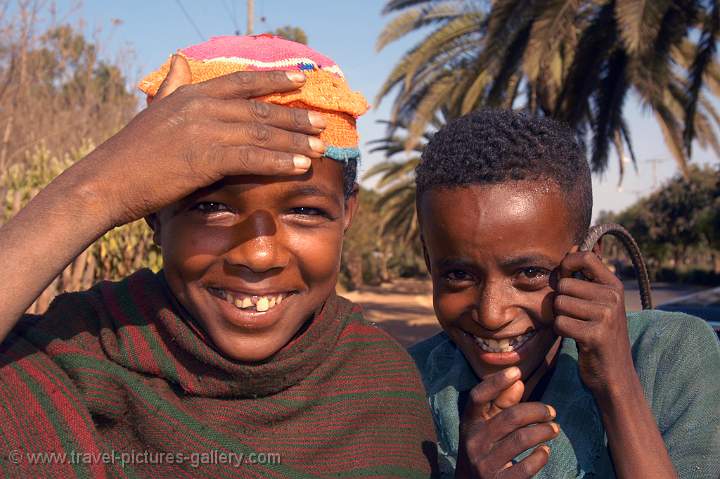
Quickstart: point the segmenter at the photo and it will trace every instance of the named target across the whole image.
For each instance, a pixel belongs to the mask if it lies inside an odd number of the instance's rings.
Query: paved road
[[[653,305],[659,305],[678,297],[684,296],[708,288],[701,286],[690,285],[675,283],[653,283],[651,286]],[[641,307],[638,285],[636,281],[626,281],[624,284],[626,295],[626,311],[639,311]]]

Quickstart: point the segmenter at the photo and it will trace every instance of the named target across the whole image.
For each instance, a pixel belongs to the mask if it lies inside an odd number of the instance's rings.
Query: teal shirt
[[[645,394],[679,477],[691,479],[718,479],[720,475],[720,345],[713,331],[703,320],[684,314],[659,311],[645,311],[627,315],[634,364]],[[541,401],[554,407],[561,430],[559,436],[547,443],[552,450],[548,463],[535,478],[615,478],[601,416],[593,397],[579,378],[576,343],[571,339],[564,338],[557,362]],[[438,434],[441,477],[453,477],[458,448],[460,407],[468,391],[479,382],[463,355],[444,332],[409,348],[421,373]],[[516,460],[528,455],[527,451]]]

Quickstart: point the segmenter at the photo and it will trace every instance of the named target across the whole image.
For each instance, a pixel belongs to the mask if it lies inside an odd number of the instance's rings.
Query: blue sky
[[[300,26],[308,34],[310,46],[332,58],[340,65],[353,88],[359,90],[372,102],[389,71],[405,50],[417,40],[417,36],[401,40],[378,53],[373,46],[388,17],[380,15],[385,0],[255,0],[255,32],[260,33],[285,25]],[[98,30],[105,57],[114,58],[134,52],[128,59],[131,67],[127,74],[135,81],[158,66],[175,50],[201,41],[201,37],[188,20],[176,0],[139,1],[135,0],[113,1],[88,0],[77,8],[77,2],[62,0],[57,3],[58,17],[69,14],[73,23],[82,17],[88,33]],[[628,103],[628,116],[638,162],[639,174],[628,168],[620,191],[617,186],[618,178],[617,160],[613,157],[611,169],[601,178],[594,178],[595,214],[602,209],[617,211],[627,206],[674,174],[677,170],[651,114],[642,111],[632,98]],[[233,34],[237,27],[244,32],[246,23],[245,0],[182,0],[181,4],[192,18],[199,31],[204,37]],[[375,121],[389,118],[390,97],[378,107],[374,104],[372,110],[358,121],[362,143],[382,136],[384,129]],[[694,163],[718,163],[712,152],[694,147]],[[367,153],[367,147],[363,145],[364,153],[361,172],[383,158]],[[112,19],[122,20],[120,24],[112,26]],[[372,187],[373,180],[364,184]]]

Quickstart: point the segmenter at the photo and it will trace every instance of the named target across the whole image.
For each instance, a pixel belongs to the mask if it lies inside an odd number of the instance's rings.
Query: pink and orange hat
[[[253,36],[225,36],[213,37],[208,41],[179,50],[178,54],[184,56],[189,62],[193,84],[238,71],[291,70],[301,70],[307,77],[306,83],[296,92],[273,94],[258,98],[271,103],[317,111],[324,114],[328,126],[319,136],[328,145],[324,156],[340,161],[359,158],[358,137],[355,120],[368,110],[369,106],[362,94],[350,89],[340,68],[329,58],[302,44],[290,41],[272,35],[265,34]],[[139,84],[139,88],[150,97],[154,96],[168,73],[171,61],[170,57],[161,67],[144,78]]]

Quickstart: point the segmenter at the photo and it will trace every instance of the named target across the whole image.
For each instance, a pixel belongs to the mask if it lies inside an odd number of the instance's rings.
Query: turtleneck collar
[[[343,302],[333,293],[314,317],[310,318],[299,334],[274,355],[264,361],[252,363],[239,362],[226,357],[216,349],[199,324],[175,298],[162,272],[156,274],[143,269],[127,279],[125,291],[103,290],[104,295],[117,295],[116,301],[129,304],[112,312],[113,334],[108,338],[106,330],[103,341],[109,346],[106,350],[113,360],[128,368],[146,374],[158,376],[180,387],[186,394],[205,397],[255,398],[275,394],[296,384],[306,377],[331,354],[350,312],[349,303]],[[140,360],[121,353],[132,349],[131,343],[136,340],[148,342],[154,357]]]

